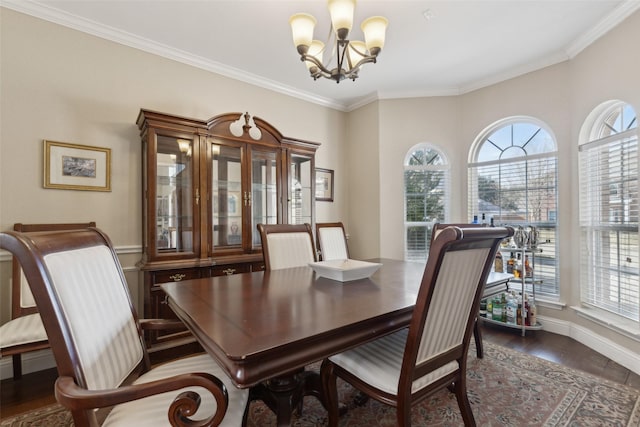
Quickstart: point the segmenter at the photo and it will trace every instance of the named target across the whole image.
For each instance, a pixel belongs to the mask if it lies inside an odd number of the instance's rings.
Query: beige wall
[[[333,203],[317,203],[317,219],[321,221],[346,218],[346,187],[342,185],[345,175],[345,115],[335,110],[276,93],[31,17],[3,8],[0,15],[1,60],[0,197],[0,230],[10,229],[15,222],[42,223],[94,221],[110,236],[122,258],[134,295],[138,294],[134,264],[140,258],[141,238],[141,147],[136,121],[140,107],[200,119],[232,111],[247,112],[266,120],[287,136],[321,143],[316,159],[317,166],[334,169],[338,182]],[[103,192],[43,189],[43,139],[111,148],[112,152],[112,192]],[[3,252],[0,276],[0,322],[9,319],[9,287],[10,265],[7,254]]]
[[[427,141],[441,147],[452,164],[452,184],[451,221],[466,220],[466,163],[471,145],[482,129],[503,118],[518,115],[530,116],[545,123],[558,140],[560,165],[560,280],[564,309],[541,309],[541,315],[605,337],[627,352],[640,354],[640,343],[578,316],[569,307],[578,303],[577,214],[577,140],[581,125],[591,110],[608,99],[623,99],[640,111],[640,58],[635,53],[640,33],[640,11],[636,13],[572,60],[461,96],[376,101],[347,114],[263,89],[7,10],[2,8],[0,27],[1,44],[0,229],[7,230],[16,222],[61,222],[94,220],[111,236],[122,257],[132,289],[137,292],[135,268],[141,245],[140,143],[135,121],[140,107],[202,119],[229,111],[247,111],[270,122],[285,135],[323,143],[317,155],[316,166],[335,170],[335,203],[317,202],[318,221],[343,220],[351,237],[350,249],[354,258],[403,257],[403,158],[413,145]],[[42,139],[93,145],[112,148],[112,192],[106,193],[42,189]],[[8,319],[8,256],[0,254],[0,322]]]
[[[347,209],[350,256],[357,258],[366,259],[380,256],[380,199],[379,195],[380,175],[379,119],[378,103],[371,103],[349,114],[347,134],[347,167],[348,205]]]

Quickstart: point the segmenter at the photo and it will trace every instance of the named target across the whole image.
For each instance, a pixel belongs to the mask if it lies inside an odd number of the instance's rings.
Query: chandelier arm
[[[309,62],[311,63],[317,67],[322,71],[328,75],[332,74],[331,73],[330,70],[325,67],[315,56],[306,54],[302,54],[301,56],[301,60],[304,61]]]
[[[339,72],[342,72],[343,68],[344,60],[348,45],[349,45],[348,41],[346,41],[338,40],[336,47],[337,52],[336,55],[337,64],[337,68]]]
[[[352,69],[358,69],[363,65],[369,63],[376,63],[377,61],[377,56],[369,55],[371,56],[366,56],[361,59]]]

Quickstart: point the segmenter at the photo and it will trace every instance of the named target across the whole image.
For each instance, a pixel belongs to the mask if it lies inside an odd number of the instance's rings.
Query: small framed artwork
[[[334,194],[334,171],[329,169],[315,168],[316,178],[315,177],[316,184],[315,195],[317,201],[328,201],[333,202]]]
[[[79,190],[96,191],[111,191],[110,173],[111,159],[111,149],[44,140],[44,188]]]

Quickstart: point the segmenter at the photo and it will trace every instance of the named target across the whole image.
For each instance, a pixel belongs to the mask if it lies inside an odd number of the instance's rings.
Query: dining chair
[[[513,228],[470,228],[448,227],[440,232],[432,243],[409,327],[325,359],[321,367],[321,375],[328,409],[330,426],[336,426],[339,418],[337,384],[337,378],[343,379],[365,394],[384,403],[397,407],[397,426],[410,426],[412,404],[443,388],[448,388],[455,393],[465,426],[476,426],[466,389],[466,364],[468,348],[484,285],[500,242],[513,234]]]
[[[47,336],[28,284],[17,259],[13,256],[12,263],[11,294],[11,319],[0,327],[0,357],[12,356],[13,374],[13,379],[20,379],[22,375],[22,354],[49,348]],[[96,226],[95,221],[86,223],[42,224],[33,224],[15,223],[13,229],[20,232],[31,232],[78,229]]]
[[[194,419],[210,425],[239,426],[244,419],[248,392],[234,387],[222,369],[205,353],[171,361],[151,368],[142,330],[159,329],[178,323],[158,320],[139,321],[131,300],[127,283],[117,255],[108,237],[95,227],[89,229],[32,233],[8,232],[0,233],[0,248],[7,250],[17,258],[24,271],[42,319],[56,363],[59,376],[55,384],[55,396],[58,402],[71,411],[75,426],[143,426],[156,427],[164,425],[184,426],[193,425]]]
[[[316,234],[317,250],[320,255],[322,261],[336,259],[349,259],[349,253],[345,230],[342,222],[331,222],[329,223],[316,223]]]
[[[258,224],[257,227],[260,234],[264,260],[266,270],[273,270],[304,266],[316,261],[316,255],[314,249],[314,240],[311,225],[307,223],[303,224]]]
[[[454,226],[464,228],[477,228],[488,227],[488,224],[484,224],[480,223],[477,224],[473,223],[434,223],[432,230],[430,244],[432,244],[435,238],[441,231],[450,226]],[[482,336],[480,328],[478,319],[476,318],[474,325],[474,339],[476,347],[476,354],[478,358],[483,358],[484,353],[483,349],[483,345]]]

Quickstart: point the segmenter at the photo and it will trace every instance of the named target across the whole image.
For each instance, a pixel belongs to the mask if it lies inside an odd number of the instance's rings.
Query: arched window
[[[605,310],[635,321],[640,322],[639,300],[640,296],[639,272],[638,211],[638,147],[637,114],[631,106],[621,101],[612,101],[597,107],[584,124],[579,149],[580,175],[580,186],[581,276],[581,299],[583,304]]]
[[[535,293],[557,297],[559,293],[557,274],[558,270],[557,249],[557,146],[554,138],[544,125],[533,118],[525,117],[516,117],[503,120],[486,129],[477,139],[472,148],[469,160],[469,201],[468,212],[470,221],[474,215],[485,214],[488,222],[493,218],[495,225],[534,226],[540,231],[540,252],[535,255]]]
[[[405,158],[404,165],[405,211],[405,259],[412,261],[423,261],[427,258],[432,228],[435,222],[444,222],[448,219],[449,179],[449,164],[443,153],[432,145],[428,144],[420,144],[410,149]]]

